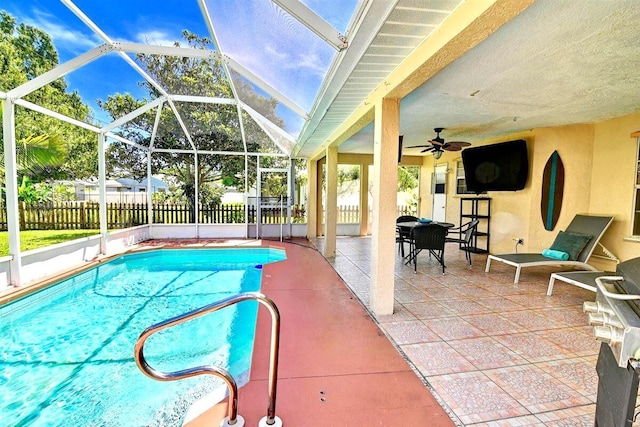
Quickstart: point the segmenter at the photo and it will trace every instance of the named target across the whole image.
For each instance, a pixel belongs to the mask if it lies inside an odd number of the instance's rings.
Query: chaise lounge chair
[[[489,272],[492,259],[516,267],[516,272],[514,280],[514,284],[518,284],[522,267],[549,266],[573,266],[586,270],[597,271],[597,269],[587,263],[596,246],[604,233],[613,220],[613,216],[576,215],[567,228],[564,237],[568,234],[575,235],[590,236],[590,238],[584,237],[586,243],[575,258],[571,257],[566,260],[549,258],[544,256],[540,253],[517,253],[498,255],[488,255],[485,272]],[[555,241],[564,233],[561,231]]]
[[[616,272],[608,271],[570,271],[568,272],[556,272],[551,274],[547,292],[547,296],[551,296],[554,288],[555,282],[557,280],[585,289],[596,292],[597,288],[595,279],[604,276],[614,276]]]

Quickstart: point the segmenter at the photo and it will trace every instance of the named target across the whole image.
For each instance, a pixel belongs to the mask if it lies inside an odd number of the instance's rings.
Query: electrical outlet
[[[519,245],[524,243],[524,239],[522,238],[518,238],[517,243]]]

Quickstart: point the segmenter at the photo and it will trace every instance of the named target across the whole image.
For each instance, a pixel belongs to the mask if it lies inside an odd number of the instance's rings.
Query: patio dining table
[[[436,225],[444,227],[448,229],[455,227],[455,224],[446,222],[433,221],[429,222],[413,221],[406,222],[402,222],[396,223],[396,227],[404,232],[409,234],[413,228],[420,227],[432,226]],[[405,264],[412,260],[412,253],[410,250],[409,254],[404,257],[405,261]]]
[[[410,231],[412,229],[416,227],[424,226],[437,225],[447,228],[447,229],[452,228],[456,225],[455,224],[446,222],[431,221],[431,222],[410,221],[408,222],[404,222],[396,223],[396,226],[406,231]]]

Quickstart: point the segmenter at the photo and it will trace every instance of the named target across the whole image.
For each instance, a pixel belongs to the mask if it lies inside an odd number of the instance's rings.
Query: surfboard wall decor
[[[541,213],[543,224],[546,230],[553,230],[558,220],[562,205],[564,182],[564,167],[561,159],[556,149],[552,154],[546,163],[543,174],[542,186]]]

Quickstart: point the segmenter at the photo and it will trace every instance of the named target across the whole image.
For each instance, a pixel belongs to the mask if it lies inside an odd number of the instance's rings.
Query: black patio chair
[[[433,256],[441,264],[443,276],[445,272],[444,254],[445,242],[447,232],[447,228],[436,224],[427,225],[414,227],[411,231],[410,236],[410,251],[408,263],[413,261],[414,267],[414,272],[417,272],[417,258],[419,253],[423,250],[428,250],[429,254]]]
[[[396,231],[396,241],[399,245],[398,249],[404,259],[405,254],[404,249],[404,243],[410,243],[410,230],[404,230],[397,228]],[[396,220],[396,224],[398,223],[405,222],[418,221],[417,217],[409,215],[399,216]]]
[[[471,254],[471,242],[479,224],[479,220],[475,219],[458,227],[453,229],[449,229],[448,235],[445,240],[446,243],[458,243],[461,250],[465,251],[465,257],[471,266],[472,265]],[[452,234],[458,234],[458,237],[448,237]]]

